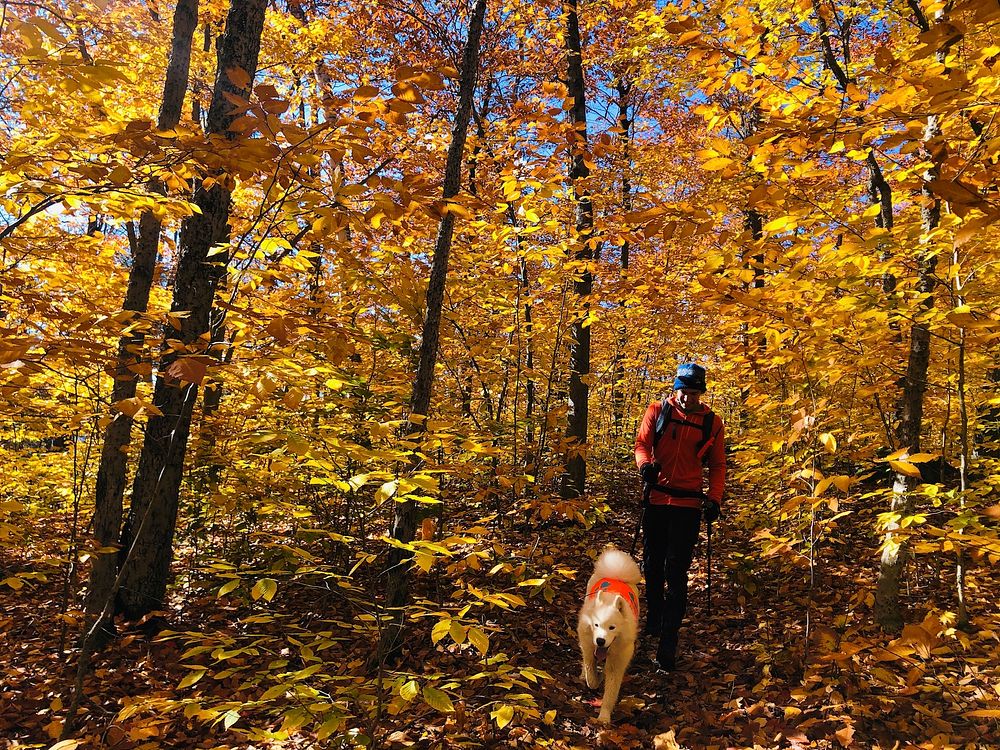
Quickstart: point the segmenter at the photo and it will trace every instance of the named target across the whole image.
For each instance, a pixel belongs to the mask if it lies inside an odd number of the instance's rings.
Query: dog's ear
[[[626,603],[623,597],[617,594],[615,603],[617,610],[624,615],[625,611]]]

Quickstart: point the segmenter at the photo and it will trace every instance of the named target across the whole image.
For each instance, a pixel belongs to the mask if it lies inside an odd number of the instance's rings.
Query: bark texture
[[[573,285],[575,295],[585,311],[593,286],[593,277],[589,266],[594,256],[593,219],[593,207],[589,193],[584,183],[591,173],[586,162],[588,138],[584,71],[582,61],[582,46],[576,0],[568,0],[564,5],[566,18],[567,84],[569,97],[573,100],[571,114],[574,131],[569,176],[575,199],[575,228],[577,247],[574,258],[579,267]],[[586,446],[588,435],[589,403],[589,386],[585,377],[590,374],[591,330],[585,318],[578,313],[571,324],[570,367],[568,390],[568,418],[565,436],[568,444],[567,467],[562,480],[561,495],[566,498],[578,497],[584,493],[586,484]]]
[[[898,446],[907,449],[912,454],[920,451],[924,396],[927,386],[927,375],[931,351],[931,333],[929,325],[917,315],[911,328],[907,365],[899,407]],[[921,190],[922,242],[918,255],[919,273],[916,291],[925,296],[922,305],[926,309],[933,308],[937,254],[931,244],[931,234],[940,225],[941,201],[932,190],[930,185],[940,177],[942,150],[934,147],[941,134],[941,123],[937,113],[927,117],[923,139],[924,154],[930,165],[924,173]],[[899,598],[900,582],[907,555],[904,540],[896,534],[899,525],[893,523],[888,526],[884,540],[877,585],[874,612],[876,621],[886,632],[900,632],[904,620]],[[916,499],[915,490],[921,478],[897,473],[893,485],[892,511],[904,517],[914,513]],[[944,63],[950,47],[958,37],[944,41],[936,54],[938,62]],[[920,27],[929,26],[917,5],[914,11]],[[946,19],[946,8],[940,10],[934,20],[937,25]]]
[[[123,503],[127,472],[127,447],[130,443],[133,418],[120,411],[106,429],[96,481],[93,527],[97,547],[112,548],[118,544],[122,525]],[[198,0],[179,0],[175,8],[172,43],[157,126],[160,130],[172,129],[179,123],[188,81],[193,37],[198,18]],[[124,325],[131,323],[147,310],[158,252],[161,223],[151,211],[140,215],[138,235],[130,238],[132,261],[123,310],[136,313],[131,320],[123,320]],[[111,398],[113,404],[135,397],[139,375],[137,370],[145,338],[140,330],[122,336],[118,347]],[[95,615],[104,612],[117,576],[118,553],[98,553],[94,558],[85,607],[88,614]],[[164,194],[164,187],[158,180],[149,185],[150,192]]]
[[[430,406],[433,380],[439,346],[440,324],[454,225],[454,214],[447,209],[447,202],[459,194],[464,150],[470,120],[479,61],[479,51],[486,10],[486,0],[477,0],[471,16],[463,57],[459,91],[459,100],[446,159],[442,196],[443,212],[438,229],[426,299],[426,306],[419,356],[410,405],[411,418],[405,428],[405,434],[423,431]],[[392,614],[391,624],[383,633],[379,650],[380,657],[388,657],[398,654],[403,638],[403,608],[408,600],[409,560],[412,555],[403,549],[391,547],[386,572],[386,607]],[[413,500],[396,504],[391,536],[405,545],[414,540],[417,521],[417,509]]]
[[[202,184],[195,190],[194,203],[201,209],[183,222],[180,237],[180,252],[171,311],[188,313],[177,319],[177,328],[167,326],[163,335],[184,345],[183,355],[173,346],[162,352],[153,402],[163,414],[149,419],[132,495],[132,502],[122,535],[122,548],[126,551],[118,595],[118,611],[133,619],[160,608],[166,591],[178,508],[178,499],[193,410],[198,388],[197,360],[192,368],[181,358],[204,352],[216,287],[226,271],[228,257],[224,254],[207,257],[212,247],[227,240],[231,196],[228,189],[218,181],[207,189]],[[256,71],[266,4],[265,0],[233,0],[220,46],[219,65],[207,122],[207,134],[235,138],[228,126],[243,112],[232,104],[232,98],[247,100]]]

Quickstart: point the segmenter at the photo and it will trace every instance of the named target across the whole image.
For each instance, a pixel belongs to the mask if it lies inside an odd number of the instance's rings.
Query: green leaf
[[[449,713],[454,711],[454,706],[448,695],[441,691],[428,685],[424,687],[422,692],[424,700],[429,706],[443,713]]]
[[[227,711],[222,720],[223,727],[227,730],[231,728],[234,724],[238,722],[240,718],[239,711],[232,709]]]

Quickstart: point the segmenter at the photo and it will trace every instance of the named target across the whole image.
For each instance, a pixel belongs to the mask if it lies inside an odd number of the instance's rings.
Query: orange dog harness
[[[619,580],[605,578],[599,580],[588,593],[588,597],[596,596],[598,592],[613,593],[620,595],[629,605],[638,622],[639,617],[639,606],[637,597],[635,592],[629,584],[623,581]]]

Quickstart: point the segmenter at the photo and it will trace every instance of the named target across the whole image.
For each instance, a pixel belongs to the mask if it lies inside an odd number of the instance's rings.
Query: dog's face
[[[593,604],[585,614],[591,629],[595,647],[599,649],[610,647],[618,636],[624,632],[629,614],[625,611],[628,605],[620,595],[605,593],[598,591],[593,598]]]

